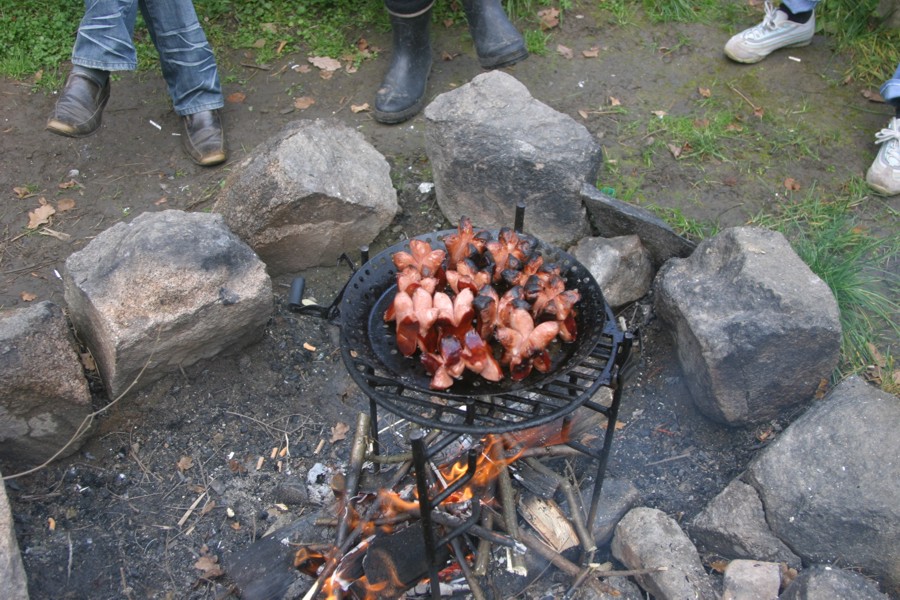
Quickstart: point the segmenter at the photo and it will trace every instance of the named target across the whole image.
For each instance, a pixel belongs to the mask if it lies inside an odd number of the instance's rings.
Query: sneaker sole
[[[812,43],[812,39],[803,41],[788,45],[778,47],[766,54],[748,58],[743,58],[735,56],[726,50],[725,53],[727,57],[736,62],[744,64],[753,64],[761,61],[767,57],[773,52],[777,50],[783,49],[804,47],[809,45]]]

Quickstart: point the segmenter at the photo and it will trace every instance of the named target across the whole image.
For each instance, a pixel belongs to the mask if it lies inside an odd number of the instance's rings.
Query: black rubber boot
[[[390,16],[393,33],[393,53],[390,65],[382,83],[376,94],[374,116],[377,121],[390,124],[406,121],[421,111],[425,100],[426,83],[431,69],[432,62],[430,38],[430,28],[431,8],[423,13],[413,17]]]
[[[499,0],[463,0],[463,6],[481,66],[486,69],[494,69],[512,65],[526,58],[528,54],[522,36],[508,18]]]

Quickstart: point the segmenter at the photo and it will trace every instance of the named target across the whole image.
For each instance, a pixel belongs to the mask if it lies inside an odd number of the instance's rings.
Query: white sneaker
[[[814,13],[806,23],[798,23],[789,21],[786,13],[773,7],[771,2],[767,0],[765,4],[765,17],[762,23],[735,35],[727,43],[724,50],[726,55],[733,60],[742,63],[754,63],[763,59],[775,50],[788,47],[797,47],[809,45],[815,32],[815,18]]]
[[[887,196],[900,195],[900,118],[893,117],[887,127],[876,133],[876,144],[882,145],[873,163],[868,170],[866,177],[867,183],[876,193]]]

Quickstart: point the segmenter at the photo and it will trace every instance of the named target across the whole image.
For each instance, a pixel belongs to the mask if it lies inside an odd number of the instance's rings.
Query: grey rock
[[[263,264],[250,248],[226,228],[221,215],[168,211],[141,214],[130,223],[120,223],[101,233],[88,246],[67,258],[64,279],[65,297],[73,324],[91,350],[111,397],[146,386],[165,375],[226,351],[233,352],[259,339],[273,310],[271,282]]]
[[[717,599],[712,582],[703,567],[696,549],[675,521],[657,509],[639,507],[632,510],[621,520],[616,528],[612,543],[613,556],[630,569],[645,569],[666,566],[666,570],[635,577],[640,586],[658,600]]]
[[[818,565],[802,571],[785,590],[778,600],[889,600],[889,597],[878,590],[877,586],[859,574],[827,566]]]
[[[663,263],[671,258],[683,258],[689,256],[696,247],[695,243],[679,235],[665,222],[648,211],[621,201],[600,191],[590,183],[582,185],[581,194],[594,229],[602,236],[608,238],[627,235],[637,235],[650,253],[655,267],[659,268]]]
[[[274,493],[276,501],[289,505],[299,505],[306,504],[309,500],[305,482],[297,478],[292,477],[279,482],[275,489]]]
[[[837,303],[827,285],[798,257],[782,234],[765,229],[746,227],[728,229],[702,243],[688,259],[673,259],[663,266],[654,283],[656,312],[673,329],[678,357],[695,404],[707,416],[724,424],[741,425],[771,420],[789,408],[811,400],[822,379],[829,377],[839,359],[841,332]]]
[[[2,584],[4,597],[8,600],[28,600],[29,596],[25,571],[15,533],[12,516],[6,492],[6,485],[0,485],[0,580]]]
[[[640,493],[630,480],[619,478],[608,477],[604,479],[598,504],[597,512],[592,528],[592,534],[598,547],[608,544],[612,538],[616,526],[619,522],[640,500]],[[594,487],[593,478],[585,483],[581,490],[585,511],[589,510],[590,503]],[[566,514],[570,513],[567,501],[560,504]]]
[[[84,442],[89,429],[68,444],[91,410],[91,397],[74,342],[61,309],[51,302],[41,302],[31,307],[0,313],[0,459],[17,469],[42,463],[62,449],[61,457],[67,456],[79,449]]]
[[[754,488],[736,478],[702,510],[691,522],[689,530],[692,538],[706,551],[731,559],[744,559],[783,562],[794,568],[801,567],[801,561],[787,546],[772,533],[766,521],[762,502]]]
[[[648,252],[642,245],[639,237],[635,235],[608,238],[592,237],[582,239],[570,252],[589,270],[600,286],[605,300],[613,307],[619,307],[642,297],[649,291],[655,272]]]
[[[534,99],[525,86],[510,75],[499,70],[475,76],[471,82],[455,90],[441,94],[426,107],[426,151],[433,169],[438,203],[444,215],[453,223],[467,215],[478,228],[513,226],[516,204],[523,201],[526,205],[524,230],[551,244],[566,248],[588,232],[586,213],[580,197],[582,183],[595,180],[601,160],[601,147],[586,129],[571,118]]]
[[[319,265],[333,266],[343,252],[351,253],[373,241],[380,231],[389,225],[399,208],[387,161],[361,134],[345,124],[333,119],[298,120],[287,125],[280,134],[264,142],[233,170],[212,209],[222,214],[231,230],[252,247],[266,264],[272,275],[291,273]]]
[[[824,400],[816,404],[790,426],[750,464],[744,479],[756,488],[765,508],[766,518],[773,532],[807,563],[831,563],[850,560],[867,573],[883,580],[889,588],[900,592],[900,562],[897,551],[900,546],[900,461],[900,403],[896,397],[871,386],[855,376],[839,384]]]
[[[774,600],[778,598],[781,581],[781,569],[778,563],[749,560],[733,560],[728,565],[724,573],[723,591],[722,600]]]

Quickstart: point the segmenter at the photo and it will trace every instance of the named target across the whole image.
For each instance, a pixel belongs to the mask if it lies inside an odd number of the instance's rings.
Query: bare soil
[[[340,358],[336,327],[320,319],[291,313],[286,306],[289,277],[275,281],[277,308],[261,342],[235,356],[225,356],[187,369],[119,402],[103,417],[83,450],[30,476],[7,482],[32,598],[233,598],[228,569],[234,558],[272,526],[290,523],[319,509],[312,501],[285,499],[284,485],[299,481],[316,462],[338,468],[346,463],[350,439],[332,441],[332,427],[352,424],[369,403],[348,377]],[[865,172],[874,155],[873,135],[891,116],[887,107],[865,100],[856,84],[841,85],[845,63],[826,38],[816,37],[811,47],[783,52],[754,67],[729,63],[720,51],[730,33],[708,25],[651,25],[636,14],[634,26],[617,26],[585,10],[568,12],[546,56],[534,56],[509,70],[540,100],[583,123],[603,144],[612,167],[642,175],[641,196],[659,205],[680,208],[686,215],[735,226],[785,196],[784,180],[790,176],[805,189],[837,190]],[[148,210],[208,210],[227,172],[285,124],[296,119],[335,117],[358,129],[389,160],[403,211],[372,247],[376,251],[404,237],[448,227],[430,194],[419,193],[418,184],[431,180],[421,116],[398,126],[384,126],[350,107],[371,103],[389,58],[389,49],[351,73],[340,70],[329,79],[290,68],[307,63],[305,55],[286,56],[263,69],[254,66],[251,54],[218,52],[227,95],[244,94],[224,107],[230,161],[217,169],[195,167],[180,149],[179,124],[158,72],[116,75],[101,131],[79,141],[57,137],[42,130],[56,96],[34,93],[29,83],[0,80],[0,195],[0,307],[11,310],[41,299],[64,305],[60,277],[66,257],[107,228]],[[642,492],[642,503],[688,519],[743,469],[749,459],[791,419],[752,428],[724,429],[705,420],[691,406],[666,334],[652,321],[644,325],[639,368],[627,387],[609,475],[632,480]],[[702,116],[700,87],[710,89],[713,97],[740,104],[747,126],[784,141],[783,149],[768,155],[741,154],[742,161],[678,161],[664,152],[646,163],[641,156],[653,135],[653,111]],[[481,71],[464,26],[435,27],[435,63],[428,90],[431,97],[464,84]],[[308,294],[328,303],[350,272],[344,266],[306,271]],[[66,240],[24,228],[41,197],[56,207],[61,199],[74,199],[74,209],[55,213],[48,226]],[[873,199],[859,210],[875,228],[887,208],[899,209],[898,200]],[[780,131],[753,117],[754,105],[796,123],[796,131]],[[203,556],[215,557],[227,573],[215,579],[194,564]],[[371,46],[390,49],[388,34],[364,32]],[[98,408],[109,401],[95,375],[91,375]],[[302,111],[293,107],[295,97],[310,96],[316,103]],[[537,597],[551,586],[538,582],[521,597]],[[631,323],[643,321],[637,308],[622,315]],[[573,59],[556,52],[556,43],[573,50]],[[609,111],[612,97],[622,104],[625,113]],[[20,465],[3,465],[4,475],[20,471]],[[798,136],[809,144],[808,152],[796,144]],[[596,46],[598,57],[581,55]],[[271,453],[288,448],[283,458]]]

